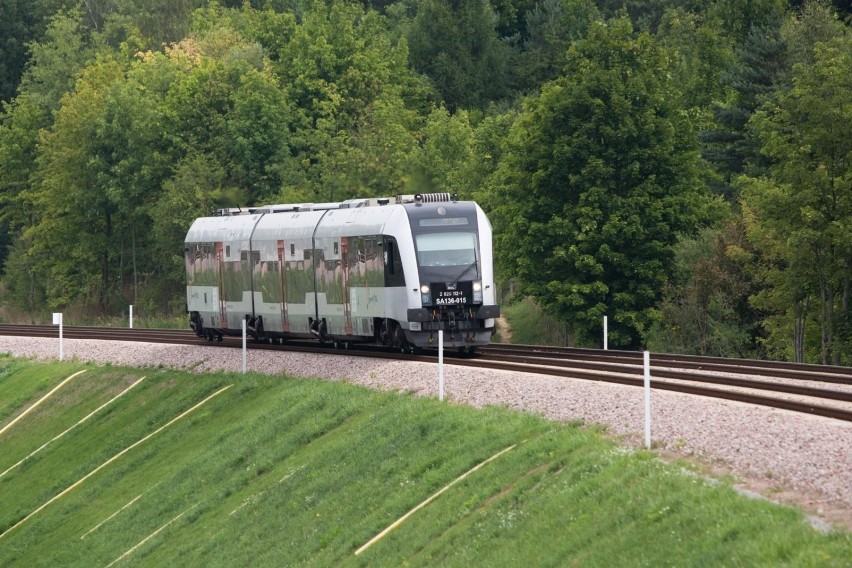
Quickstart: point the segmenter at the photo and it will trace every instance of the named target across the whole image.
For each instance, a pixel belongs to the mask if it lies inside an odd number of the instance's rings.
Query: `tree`
[[[408,69],[408,52],[405,42],[391,43],[385,19],[374,12],[341,0],[315,1],[302,13],[300,22],[287,31],[286,41],[277,40],[274,67],[279,76],[284,97],[292,104],[295,113],[291,152],[295,159],[289,163],[280,198],[285,201],[311,200],[324,201],[352,195],[351,191],[338,191],[346,176],[337,169],[343,163],[353,164],[351,160],[362,149],[375,141],[374,132],[358,133],[359,128],[374,129],[377,124],[384,123],[393,130],[411,124],[410,115],[405,109],[419,110],[427,96],[421,80]],[[387,105],[396,106],[400,101],[404,104],[399,117],[388,122]],[[375,171],[351,172],[357,178],[386,175]],[[396,134],[388,133],[397,143],[406,144]],[[391,152],[407,152],[397,145]],[[366,193],[375,194],[376,187]]]
[[[597,4],[606,19],[628,16],[633,23],[638,29],[651,33],[655,33],[665,12],[672,9],[676,8],[695,13],[706,10],[706,3],[700,0],[599,0]]]
[[[573,325],[580,342],[596,341],[602,315],[610,315],[613,346],[638,347],[651,323],[665,283],[672,273],[673,247],[678,235],[694,229],[704,203],[696,165],[698,159],[694,134],[673,105],[664,52],[647,33],[635,36],[627,19],[593,26],[589,38],[572,45],[565,77],[543,86],[541,95],[528,100],[510,135],[508,148],[493,185],[498,252],[506,270],[518,276],[546,309]]]
[[[691,115],[698,128],[704,129],[711,125],[712,118],[712,105],[728,96],[723,74],[734,62],[734,55],[731,42],[725,35],[719,19],[709,14],[699,14],[679,8],[667,10],[662,18],[655,36],[657,40],[669,53],[670,68],[673,80],[679,85],[677,91],[682,97],[679,106]]]
[[[759,269],[769,288],[765,295],[754,300],[759,304],[775,299],[793,308],[781,309],[775,302],[776,313],[792,323],[794,359],[807,358],[805,336],[809,306],[817,306],[819,333],[819,358],[823,363],[848,361],[852,351],[849,305],[852,276],[852,163],[849,159],[852,149],[852,107],[847,93],[852,92],[852,36],[847,33],[814,46],[814,64],[798,64],[793,67],[793,88],[779,94],[777,102],[767,105],[753,117],[751,123],[759,133],[763,152],[772,162],[769,176],[744,179],[743,207],[749,212],[749,235],[764,257]]]
[[[323,189],[328,192],[322,196],[330,201],[338,201],[358,197],[407,193],[421,153],[416,134],[420,119],[416,112],[405,107],[404,101],[396,94],[388,92],[381,95],[360,114],[354,129],[339,131],[330,143],[321,160]]]
[[[451,112],[461,108],[483,108],[488,102],[500,100],[512,92],[508,72],[510,53],[509,47],[501,42],[495,30],[496,17],[487,0],[456,1],[436,0],[425,0],[418,5],[417,13],[408,34],[412,66],[430,78],[441,95],[444,103]]]
[[[675,352],[726,357],[755,358],[758,352],[755,340],[759,327],[761,313],[753,310],[749,304],[749,296],[754,289],[752,274],[748,271],[753,255],[751,244],[747,241],[744,228],[739,219],[731,217],[719,226],[702,229],[696,236],[683,238],[675,247],[675,273],[671,281],[667,283],[660,309],[660,320],[654,323],[648,338],[648,348],[653,351]]]
[[[525,90],[537,89],[541,84],[557,78],[562,74],[567,60],[568,48],[572,42],[585,37],[592,22],[601,20],[600,14],[591,0],[544,0],[538,3],[525,15],[526,27],[522,51],[515,66],[518,86]]]
[[[21,194],[29,189],[39,141],[39,130],[49,126],[64,94],[72,88],[78,72],[93,56],[92,48],[80,31],[78,21],[79,13],[58,14],[51,22],[46,31],[43,41],[30,45],[31,56],[30,65],[21,80],[19,95],[11,102],[3,105],[3,112],[0,116],[0,162],[3,166],[0,170],[0,218],[8,222],[13,230],[32,222],[31,214],[18,199]]]
[[[0,73],[0,102],[11,101],[17,93],[19,81],[25,72],[31,56],[29,52],[32,43],[41,43],[52,19],[66,9],[71,9],[79,2],[72,0],[0,0]]]
[[[733,182],[736,177],[745,172],[759,176],[767,165],[760,154],[758,138],[746,127],[752,114],[787,81],[789,67],[786,56],[786,43],[781,34],[782,13],[776,11],[762,23],[756,23],[750,28],[743,46],[737,50],[737,61],[724,72],[723,78],[732,91],[726,102],[714,106],[714,116],[717,126],[702,133],[702,156],[715,168],[722,180],[716,191],[734,200],[736,187]]]
[[[28,199],[41,213],[38,224],[28,229],[24,236],[32,239],[32,250],[41,274],[45,275],[47,292],[52,307],[63,307],[74,297],[87,298],[103,309],[106,305],[111,277],[111,259],[115,253],[115,206],[109,199],[108,189],[104,184],[104,162],[110,158],[99,151],[98,124],[110,88],[124,78],[124,71],[115,61],[103,58],[83,72],[73,97],[66,97],[51,131],[44,136],[42,152],[38,158],[37,185]]]
[[[788,58],[791,64],[814,65],[817,61],[815,50],[816,46],[837,37],[841,37],[848,33],[847,27],[839,20],[837,12],[824,0],[807,0],[797,15],[787,18],[781,29],[781,34],[785,39],[788,46]]]
[[[0,256],[0,267],[7,276],[7,299],[31,313],[42,298],[45,279],[38,277],[34,257],[28,252],[31,241],[22,237],[23,230],[39,220],[40,214],[28,198],[37,182],[34,175],[39,148],[41,130],[49,127],[65,92],[72,88],[78,72],[93,56],[93,50],[79,26],[79,13],[73,12],[57,14],[50,22],[42,40],[31,44],[29,65],[21,80],[17,97],[9,103],[4,103],[0,123],[0,224],[0,240],[9,242],[10,267],[6,265],[6,248]]]
[[[716,0],[707,6],[708,13],[722,21],[722,27],[733,40],[736,46],[742,46],[746,44],[748,36],[754,33],[754,30],[773,26],[780,15],[784,14],[789,5],[789,0]]]

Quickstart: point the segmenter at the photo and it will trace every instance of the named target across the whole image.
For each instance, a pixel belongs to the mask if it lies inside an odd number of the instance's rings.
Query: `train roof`
[[[340,202],[318,203],[272,204],[244,209],[240,208],[229,208],[217,210],[213,216],[219,217],[224,216],[247,215],[266,213],[275,213],[319,211],[368,207],[379,207],[394,204],[407,204],[449,202],[458,201],[458,195],[447,193],[427,193],[423,194],[399,195],[394,198],[387,197],[369,198],[359,198],[347,200]]]
[[[457,196],[447,193],[404,195],[393,198],[354,199],[338,203],[309,203],[268,205],[246,209],[232,209],[220,210],[213,216],[197,218],[189,229],[185,242],[210,242],[254,239],[263,240],[278,238],[285,233],[289,239],[309,239],[315,237],[336,237],[345,233],[350,235],[393,234],[395,227],[408,226],[409,220],[405,210],[418,205],[447,203],[448,208],[470,207],[473,202],[458,202]]]

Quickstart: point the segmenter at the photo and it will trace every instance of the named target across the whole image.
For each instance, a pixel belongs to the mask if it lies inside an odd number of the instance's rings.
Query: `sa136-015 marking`
[[[466,299],[463,292],[464,291],[452,290],[439,292],[438,296],[435,300],[436,305],[447,305],[462,304],[466,303]]]

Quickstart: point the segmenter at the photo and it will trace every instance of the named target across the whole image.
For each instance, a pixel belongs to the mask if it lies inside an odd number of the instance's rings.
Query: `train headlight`
[[[476,302],[482,303],[483,301],[482,285],[481,281],[474,281],[472,285],[473,295],[473,301]]]
[[[420,289],[421,293],[421,299],[423,305],[427,305],[431,304],[430,288],[428,284],[423,284]]]
[[[430,290],[429,286],[427,284],[423,284],[421,287],[421,292],[424,296],[425,295],[429,294]]]

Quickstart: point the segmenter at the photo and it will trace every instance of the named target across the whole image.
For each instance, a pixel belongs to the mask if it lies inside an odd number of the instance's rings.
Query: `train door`
[[[349,237],[341,237],[340,241],[341,253],[341,266],[343,289],[344,330],[346,335],[353,335],[352,316],[351,294],[348,257],[349,257]]]
[[[277,251],[280,269],[281,291],[281,301],[280,305],[282,329],[285,333],[290,331],[287,297],[287,276],[286,272],[288,268],[288,263],[286,257],[286,246],[285,241],[279,240],[277,244]]]
[[[217,274],[218,280],[219,318],[219,329],[228,329],[226,302],[224,280],[224,265],[225,261],[224,246],[222,242],[215,242],[215,251],[218,268]]]

